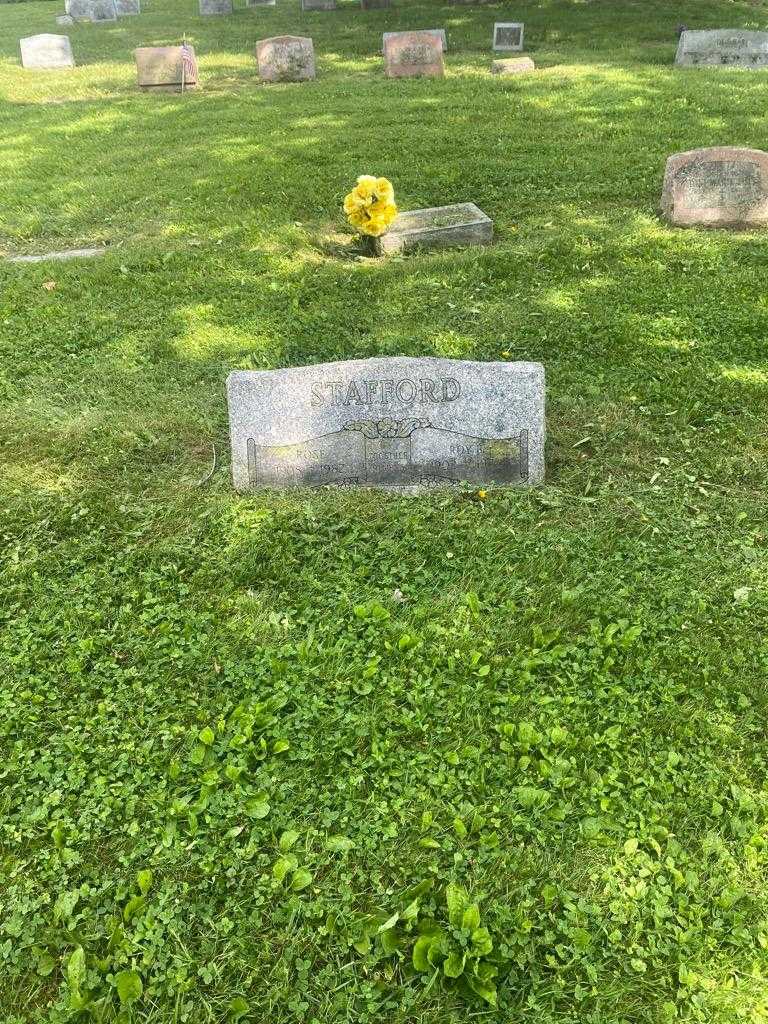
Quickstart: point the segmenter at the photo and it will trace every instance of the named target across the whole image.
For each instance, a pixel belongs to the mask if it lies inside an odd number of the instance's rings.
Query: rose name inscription
[[[227,382],[234,486],[241,492],[263,487],[323,486],[376,487],[412,490],[469,482],[526,486],[542,481],[544,470],[544,370],[536,363],[486,363],[429,358],[392,357],[334,363],[272,371],[233,371]]]

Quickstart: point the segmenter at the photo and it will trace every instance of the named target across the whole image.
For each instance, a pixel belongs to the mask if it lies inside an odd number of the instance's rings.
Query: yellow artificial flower
[[[364,234],[376,237],[384,233],[397,215],[397,207],[394,201],[394,188],[387,178],[368,175],[360,175],[352,191],[345,197],[343,205],[344,211],[351,225]]]

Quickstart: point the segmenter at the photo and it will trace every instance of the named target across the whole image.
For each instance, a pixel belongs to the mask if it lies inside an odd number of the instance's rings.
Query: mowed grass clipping
[[[767,71],[674,69],[675,26],[766,28],[766,3],[570,3],[458,6],[403,1],[388,11],[301,14],[295,2],[200,19],[193,0],[144,0],[141,17],[57,30],[55,2],[0,6],[0,248],[8,256],[103,243],[107,255],[89,262],[0,265],[0,615],[0,1021],[21,1022],[454,1022],[630,1024],[768,1021],[767,585],[768,244],[762,234],[671,230],[655,215],[667,154],[714,143],[768,148]],[[229,371],[392,354],[543,361],[548,379],[547,485],[534,492],[464,490],[406,498],[372,492],[232,493],[223,380]],[[377,261],[355,259],[339,206],[359,173],[390,177],[401,209],[474,200],[496,223],[492,247]],[[382,30],[445,26],[449,41],[445,80],[387,81],[382,70]],[[131,51],[138,45],[178,43],[185,33],[198,53],[202,88],[187,96],[139,94]],[[286,32],[314,38],[319,77],[304,85],[260,86],[252,53],[257,39]],[[493,21],[522,19],[537,74],[510,81],[489,75]],[[46,31],[69,33],[78,67],[72,72],[29,72],[19,66],[18,37]]]

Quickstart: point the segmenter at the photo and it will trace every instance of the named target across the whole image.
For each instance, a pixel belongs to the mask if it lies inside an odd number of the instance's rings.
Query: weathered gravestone
[[[71,68],[75,66],[70,40],[67,36],[46,33],[20,39],[21,62],[23,67],[29,69],[58,69]]]
[[[193,61],[185,63],[183,57],[183,49],[180,45],[166,47],[140,47],[135,50],[135,56],[139,87],[144,91],[151,92],[155,91],[160,92],[166,91],[177,92],[183,88],[195,88],[198,84],[197,76],[192,70],[196,65],[193,47],[187,46]]]
[[[500,59],[491,61],[491,73],[504,76],[530,73],[535,70],[535,65],[532,59],[528,56],[524,57]]]
[[[199,0],[199,12],[201,16],[226,15],[233,13],[233,4],[232,0]]]
[[[117,21],[117,13],[115,0],[66,0],[65,11],[76,21],[99,23],[108,23]]]
[[[729,66],[753,69],[768,66],[768,32],[733,29],[719,29],[715,30],[684,30],[680,36],[675,61],[678,66],[702,67],[711,66]]]
[[[376,252],[380,255],[407,252],[416,248],[438,248],[489,244],[493,237],[493,221],[473,203],[462,203],[440,207],[401,212],[395,218],[387,232],[375,239]]]
[[[727,227],[738,228],[763,227],[768,225],[768,153],[758,150],[735,147],[712,147],[675,154],[668,158],[665,171],[661,205],[662,214],[670,223],[679,226]]]
[[[267,82],[296,82],[314,79],[316,74],[312,39],[298,36],[279,36],[258,41],[256,45],[256,55],[260,80]]]
[[[434,36],[439,39],[443,54],[447,51],[447,39],[445,29],[423,29],[403,32],[384,32],[382,36],[382,54],[384,51],[388,40],[402,36],[412,35],[414,31],[421,33],[426,33]]]
[[[337,9],[336,0],[301,0],[301,11],[332,11]]]
[[[118,17],[131,16],[140,15],[140,0],[115,0],[116,10]]]
[[[432,32],[402,32],[390,34],[384,43],[384,54],[386,75],[393,78],[425,76],[441,78],[444,74],[444,66],[442,48],[439,38]]]
[[[523,50],[524,23],[494,23],[494,29],[492,49],[497,52],[514,52]]]
[[[475,484],[533,485],[544,477],[544,370],[540,364],[525,362],[486,363],[435,358],[384,357],[299,367],[273,371],[233,371],[227,381],[233,481],[237,490],[246,491],[261,487],[317,486],[325,484],[410,489],[450,485],[465,481]]]

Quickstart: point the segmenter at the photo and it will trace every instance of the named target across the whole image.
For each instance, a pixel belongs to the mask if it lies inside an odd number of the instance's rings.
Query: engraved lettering
[[[311,388],[311,405],[314,407],[318,407],[323,405],[325,400],[321,390],[323,384],[319,383],[314,383]]]
[[[442,381],[443,401],[448,402],[457,400],[460,396],[461,390],[458,380],[451,378],[443,378]]]
[[[353,400],[356,405],[360,405],[365,404],[354,381],[349,383],[345,405],[349,405]]]
[[[398,382],[396,388],[396,393],[398,401],[405,403],[410,403],[414,401],[416,394],[416,384],[411,380],[407,378]]]

